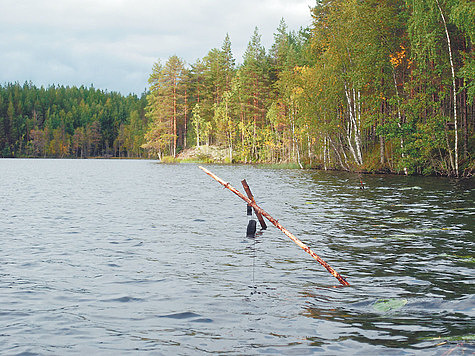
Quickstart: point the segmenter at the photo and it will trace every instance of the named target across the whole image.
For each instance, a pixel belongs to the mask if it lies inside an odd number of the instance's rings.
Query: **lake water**
[[[214,353],[246,355],[258,354],[393,355],[474,354],[475,188],[472,182],[433,178],[363,175],[364,189],[360,189],[360,175],[302,170],[280,170],[247,166],[205,166],[241,191],[240,179],[247,179],[259,205],[349,280],[351,287],[339,287],[339,282],[273,225],[253,238],[245,237],[248,220],[245,203],[202,172],[195,164],[164,165],[151,161],[107,160],[1,160],[0,165],[0,280],[0,354],[48,355],[81,354],[107,355],[126,354],[182,355]]]

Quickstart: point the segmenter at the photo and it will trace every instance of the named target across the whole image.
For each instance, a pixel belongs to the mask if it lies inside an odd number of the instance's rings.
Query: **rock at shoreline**
[[[177,158],[180,160],[196,160],[201,161],[224,162],[229,156],[229,149],[217,146],[212,146],[205,145],[186,149],[178,154]]]

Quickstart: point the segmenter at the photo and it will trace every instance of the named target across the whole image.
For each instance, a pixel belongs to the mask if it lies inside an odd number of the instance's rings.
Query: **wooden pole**
[[[246,193],[248,197],[252,202],[256,203],[249,186],[248,185],[245,179],[244,178],[241,182]],[[262,216],[259,211],[258,211],[254,208],[255,213],[260,224],[263,230],[267,229],[267,226]]]
[[[330,272],[341,284],[345,286],[351,285],[337,272],[327,263],[314,252],[306,245],[286,229],[275,219],[271,216],[254,202],[239,191],[228,183],[224,181],[220,178],[208,170],[203,167],[199,166],[204,172],[217,181],[226,188],[238,196],[251,206],[263,216],[265,217],[274,225],[305,251],[310,254],[313,258]]]

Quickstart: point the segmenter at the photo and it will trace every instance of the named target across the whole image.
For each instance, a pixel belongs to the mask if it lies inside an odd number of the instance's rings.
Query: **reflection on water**
[[[245,177],[258,203],[352,283],[350,287],[341,287],[336,279],[272,225],[252,238],[246,237],[247,217],[245,204],[207,176],[193,164],[162,165],[149,161],[85,160],[0,160],[1,192],[0,253],[2,257],[0,323],[2,331],[1,354],[62,354],[73,353],[114,354],[140,351],[161,354],[225,353],[230,354],[449,354],[474,353],[474,238],[475,194],[473,182],[433,178],[385,176],[362,176],[340,173],[266,169],[247,166],[214,166],[209,169],[238,188]]]

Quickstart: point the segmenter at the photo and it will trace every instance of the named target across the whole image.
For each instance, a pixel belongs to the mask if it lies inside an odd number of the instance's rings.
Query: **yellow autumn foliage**
[[[400,45],[401,51],[397,52],[394,54],[390,54],[390,61],[393,66],[393,67],[397,67],[401,64],[403,60],[406,56],[406,49],[405,47],[401,45],[401,47]]]

